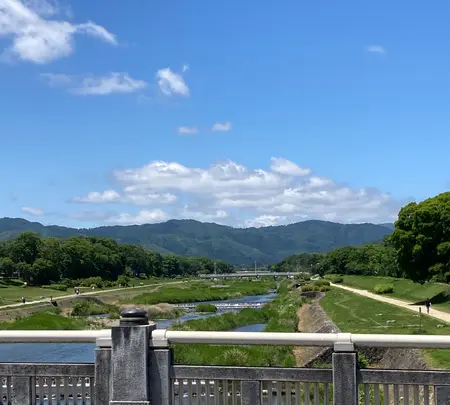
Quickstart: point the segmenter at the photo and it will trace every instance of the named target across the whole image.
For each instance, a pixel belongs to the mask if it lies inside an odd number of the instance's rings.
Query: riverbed
[[[94,356],[95,344],[87,343],[15,343],[11,344],[0,344],[0,362],[16,362],[39,363],[45,362],[50,363],[90,363],[94,362]],[[157,322],[157,329],[168,329],[175,322],[184,322],[193,319],[199,319],[212,316],[219,315],[220,313],[233,311],[233,309],[229,309],[216,314],[199,314],[189,313],[177,319],[166,320]],[[241,297],[228,300],[206,302],[211,304],[224,303],[238,303],[242,302],[257,303],[265,303],[269,302],[275,298],[276,293],[266,295]],[[265,328],[265,324],[257,324],[253,325],[248,325],[237,329],[234,331],[256,332],[260,332]]]

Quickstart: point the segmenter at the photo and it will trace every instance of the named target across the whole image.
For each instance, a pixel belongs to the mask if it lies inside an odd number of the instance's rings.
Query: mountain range
[[[120,243],[136,244],[163,254],[174,254],[188,256],[205,256],[211,259],[223,260],[233,264],[247,264],[255,262],[262,264],[269,264],[277,262],[292,254],[318,252],[324,252],[347,245],[357,246],[380,241],[393,230],[393,224],[343,224],[316,220],[312,220],[285,225],[256,228],[236,228],[210,223],[204,223],[193,220],[170,220],[165,223],[124,226],[105,226],[88,229],[79,229],[52,225],[46,226],[20,218],[0,218],[0,240],[11,239],[26,231],[36,232],[45,237],[67,238],[73,236],[99,236],[112,238]]]

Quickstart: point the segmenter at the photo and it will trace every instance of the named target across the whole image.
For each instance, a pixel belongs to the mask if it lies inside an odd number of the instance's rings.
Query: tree
[[[12,277],[15,269],[15,263],[8,257],[2,257],[4,258],[0,258],[0,274],[2,274],[6,277]]]
[[[398,266],[405,276],[416,282],[423,283],[430,280],[443,281],[450,281],[450,192],[446,192],[417,204],[412,202],[401,209],[395,225],[395,229],[391,237],[391,242],[398,252]]]

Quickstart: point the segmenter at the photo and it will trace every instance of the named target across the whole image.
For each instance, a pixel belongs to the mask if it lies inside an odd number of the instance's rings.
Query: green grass
[[[386,334],[413,334],[450,335],[450,325],[426,315],[422,315],[422,329],[419,333],[419,316],[411,311],[340,289],[334,288],[326,293],[325,297],[321,299],[320,304],[335,324],[342,332],[359,333]],[[450,368],[450,350],[442,350],[434,349],[424,351],[427,355],[431,366],[438,368]]]
[[[87,316],[107,314],[110,319],[119,319],[120,315],[119,308],[113,305],[104,303],[98,299],[93,297],[84,297],[73,304],[71,315],[76,317],[83,316]]]
[[[139,305],[148,305],[157,304],[162,302],[175,304],[176,303],[183,303],[222,300],[250,295],[261,295],[266,294],[272,289],[276,287],[275,281],[248,281],[227,281],[224,286],[203,282],[193,282],[186,284],[170,285],[162,287],[156,291],[150,293],[146,293],[130,298],[126,298],[121,301],[125,303],[129,302]]]
[[[432,283],[419,284],[406,279],[400,279],[388,277],[362,276],[349,275],[343,276],[344,280],[343,284],[349,286],[374,292],[374,287],[378,284],[392,284],[394,287],[394,292],[385,295],[387,296],[400,299],[414,303],[423,303],[427,298],[431,299],[434,308],[444,311],[450,312],[450,287],[444,284]]]
[[[22,297],[25,297],[27,301],[32,301],[52,297],[57,297],[63,295],[67,295],[67,292],[54,290],[52,289],[36,287],[23,287],[23,282],[18,280],[10,280],[0,279],[0,306],[3,305],[13,304],[22,302]]]
[[[7,330],[74,330],[89,329],[89,325],[88,322],[82,319],[69,318],[59,314],[57,309],[53,310],[39,311],[27,316],[18,318],[12,322],[0,322],[0,329]]]
[[[295,359],[293,355],[293,348],[289,346],[233,346],[211,345],[186,345],[176,344],[174,348],[175,360],[176,364],[198,365],[257,366],[272,366],[295,367]],[[267,323],[266,332],[297,332],[297,310],[303,303],[302,297],[296,292],[281,294],[273,301],[265,305],[262,310],[245,309],[236,314],[229,313],[219,316],[212,317],[202,320],[189,321],[177,328],[206,331],[215,330],[231,330],[238,327],[258,323]]]

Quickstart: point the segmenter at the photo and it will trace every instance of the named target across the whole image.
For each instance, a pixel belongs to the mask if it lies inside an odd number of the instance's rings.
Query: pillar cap
[[[120,312],[120,326],[130,326],[149,325],[147,314],[145,310],[138,308],[133,308],[129,309],[126,309]]]

